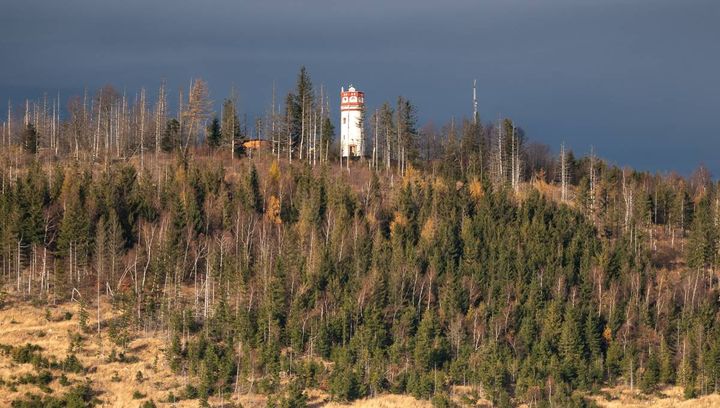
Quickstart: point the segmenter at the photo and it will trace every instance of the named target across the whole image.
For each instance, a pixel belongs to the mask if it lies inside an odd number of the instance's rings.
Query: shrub
[[[197,388],[189,384],[187,384],[184,391],[183,399],[194,399],[198,398],[198,392]]]
[[[71,385],[70,384],[70,382],[65,374],[64,373],[59,377],[59,381],[60,385],[65,386]]]
[[[454,402],[445,394],[437,394],[431,398],[431,402],[434,408],[454,408],[459,405]]]
[[[88,382],[75,387],[60,397],[45,397],[35,394],[27,394],[25,398],[12,401],[10,405],[14,408],[20,408],[69,407],[82,407],[93,406],[97,401],[94,397],[94,393]]]
[[[80,362],[75,354],[71,354],[66,357],[64,362],[62,363],[62,367],[63,371],[67,372],[76,373],[84,373],[85,369]]]
[[[70,331],[68,331],[68,340],[69,344],[68,349],[68,353],[73,353],[77,351],[81,348],[83,340],[84,340],[81,334],[79,333],[74,333]]]
[[[89,314],[86,308],[86,303],[84,300],[80,300],[79,322],[79,326],[82,332],[87,333],[89,332],[89,328],[88,323]]]
[[[13,361],[19,364],[25,364],[30,363],[34,360],[39,356],[42,349],[40,346],[28,343],[23,346],[13,349],[12,353],[12,357]]]
[[[47,385],[54,379],[51,372],[47,370],[43,370],[36,375],[30,374],[32,373],[27,373],[18,378],[17,383],[20,384],[32,384],[40,386]]]
[[[697,391],[694,386],[695,385],[691,382],[684,387],[684,391],[683,394],[685,399],[693,399],[697,397]]]
[[[286,397],[280,402],[280,407],[285,408],[303,408],[307,407],[307,397],[304,392],[304,388],[302,384],[300,379],[294,379],[291,383]]]
[[[359,385],[355,373],[350,369],[345,370],[338,370],[334,372],[330,382],[330,392],[333,397],[338,400],[348,402],[352,401],[360,397]]]

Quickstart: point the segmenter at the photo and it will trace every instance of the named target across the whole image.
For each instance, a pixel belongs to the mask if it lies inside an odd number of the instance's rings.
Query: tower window
[[[343,124],[347,124],[346,123],[347,118],[345,117],[343,117]]]

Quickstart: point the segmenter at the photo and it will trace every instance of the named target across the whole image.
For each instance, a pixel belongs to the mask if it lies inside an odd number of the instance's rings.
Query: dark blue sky
[[[563,140],[579,154],[588,153],[590,145],[611,162],[649,170],[690,172],[700,163],[706,164],[715,176],[720,175],[720,129],[720,2],[716,0],[448,0],[365,0],[356,2],[323,0],[162,0],[152,1],[130,0],[5,0],[0,15],[0,100],[40,96],[45,91],[66,96],[109,83],[133,93],[142,86],[155,90],[163,77],[172,90],[187,86],[193,76],[209,80],[213,100],[222,101],[233,83],[239,91],[243,110],[251,114],[261,113],[269,106],[273,80],[281,96],[293,85],[300,64],[307,66],[317,87],[323,83],[335,96],[341,85],[351,82],[366,92],[371,107],[402,94],[416,103],[422,123],[431,120],[440,125],[455,116],[471,115],[471,81],[477,77],[481,118],[489,121],[502,115],[514,118],[533,140],[548,143],[555,151]]]

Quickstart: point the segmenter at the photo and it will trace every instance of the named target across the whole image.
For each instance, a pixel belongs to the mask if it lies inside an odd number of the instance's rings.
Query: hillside
[[[70,355],[76,356],[83,368],[80,372],[69,372],[65,368],[50,369],[53,378],[45,384],[49,388],[44,388],[38,383],[27,383],[25,379],[42,371],[44,366],[37,368],[31,363],[19,363],[11,352],[0,352],[0,381],[3,391],[0,395],[0,406],[10,406],[12,401],[23,399],[29,394],[58,396],[76,385],[89,381],[94,395],[101,406],[125,407],[136,407],[151,399],[157,406],[196,407],[198,403],[197,398],[182,400],[183,391],[192,378],[177,375],[170,370],[164,357],[165,343],[161,333],[138,333],[123,353],[123,357],[113,360],[111,356],[119,350],[107,337],[99,341],[95,332],[85,333],[79,327],[80,303],[71,302],[55,306],[32,305],[20,299],[11,299],[12,306],[3,308],[0,312],[0,347],[12,346],[21,348],[27,345],[36,345],[41,348],[37,353],[50,360],[64,361]],[[328,403],[329,395],[319,390],[309,390],[309,404],[313,406],[394,407],[406,406],[423,407],[431,406],[428,402],[408,397],[388,395],[348,404]],[[222,397],[213,397],[209,402],[218,407],[231,402],[246,407],[266,407],[268,397],[260,394],[232,393]],[[116,315],[109,304],[102,302],[101,307],[101,326],[105,327]],[[86,323],[93,328],[98,324],[95,310]],[[71,337],[77,339],[78,334],[81,339],[70,352]],[[67,384],[61,384],[60,378],[63,374],[67,379]],[[138,381],[138,372],[142,373],[143,381]]]
[[[102,340],[102,350],[95,334],[84,334],[82,342],[73,353],[77,356],[85,371],[80,373],[64,373],[63,369],[51,370],[54,378],[47,384],[53,395],[61,394],[74,384],[80,384],[89,379],[95,394],[102,406],[127,407],[136,407],[149,400],[155,401],[156,406],[197,407],[197,399],[186,400],[176,399],[171,403],[167,398],[173,395],[182,395],[184,386],[189,380],[173,373],[163,358],[155,358],[164,354],[164,342],[157,337],[157,333],[140,334],[131,342],[125,354],[127,361],[109,361],[109,355],[116,346],[106,338]],[[28,344],[39,345],[43,356],[63,360],[68,357],[69,335],[81,333],[78,321],[79,303],[70,303],[45,308],[12,298],[13,306],[2,309],[0,316],[0,345],[12,345],[19,347]],[[604,390],[600,396],[592,398],[602,407],[662,408],[667,407],[712,407],[720,404],[720,396],[715,395],[687,400],[682,397],[682,390],[676,387],[662,390],[654,396],[645,396],[637,391],[632,393],[625,387]],[[38,372],[31,363],[16,363],[10,355],[3,353],[0,357],[0,383],[4,389],[0,396],[0,405],[9,406],[12,401],[23,398],[28,394],[43,394],[48,391],[35,384],[17,384],[26,375]],[[385,395],[356,401],[350,404],[328,402],[329,396],[318,390],[310,390],[310,406],[373,408],[414,407],[421,408],[433,406],[430,402],[417,400],[409,396]],[[240,403],[245,407],[266,407],[268,397],[258,394],[226,395],[226,402]],[[459,388],[453,392],[453,400],[462,405],[474,400],[470,390]],[[114,316],[110,306],[104,302],[101,306],[102,326]],[[216,406],[223,406],[222,398],[214,398],[210,401]],[[63,386],[58,378],[64,374],[70,383]],[[87,323],[94,328],[97,319],[92,315]],[[144,380],[138,383],[137,372],[142,372]],[[136,391],[142,394],[133,396]]]
[[[643,406],[714,402],[715,385],[720,381],[718,315],[718,188],[709,178],[660,176],[612,167],[594,158],[574,160],[576,178],[556,183],[541,173],[517,179],[460,162],[417,161],[411,166],[373,169],[371,162],[360,160],[344,164],[277,159],[267,152],[237,159],[214,149],[198,149],[139,160],[94,160],[20,152],[0,167],[0,264],[6,301],[0,312],[4,398],[27,407],[57,404],[148,406],[164,404],[218,406],[231,402],[249,406],[296,406],[332,404],[399,405],[592,406],[631,403]],[[99,302],[101,322],[95,321]]]
[[[40,346],[38,353],[50,360],[65,361],[69,355],[76,355],[82,367],[78,372],[69,372],[65,368],[51,369],[52,378],[47,384],[50,390],[44,389],[37,384],[19,384],[25,376],[44,369],[43,363],[36,369],[32,363],[18,363],[11,353],[4,353],[0,358],[0,377],[4,389],[0,397],[0,405],[9,406],[12,401],[24,398],[27,393],[52,396],[61,395],[70,388],[89,380],[94,396],[102,406],[136,407],[151,399],[159,406],[197,407],[197,399],[183,400],[172,395],[182,395],[185,385],[192,382],[191,378],[176,375],[170,370],[164,357],[165,343],[160,333],[139,333],[129,344],[121,356],[119,348],[106,337],[100,342],[96,334],[82,332],[78,321],[80,309],[79,304],[73,302],[55,306],[34,306],[18,299],[13,299],[13,306],[4,308],[0,316],[0,345],[22,347],[28,344]],[[242,395],[234,400],[248,407],[265,406],[266,398],[259,395]],[[115,315],[104,301],[101,306],[101,325],[105,326]],[[89,327],[96,327],[97,320],[94,313],[88,320]],[[61,375],[67,376],[67,384],[61,384]],[[72,339],[77,343],[70,351]],[[138,373],[142,373],[142,380],[138,380]],[[215,402],[222,405],[219,397]]]

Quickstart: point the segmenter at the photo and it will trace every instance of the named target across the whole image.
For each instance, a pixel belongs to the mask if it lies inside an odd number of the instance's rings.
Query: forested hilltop
[[[368,158],[339,164],[325,92],[317,92],[303,68],[296,88],[251,127],[232,96],[222,103],[222,115],[214,116],[205,83],[196,79],[174,115],[169,112],[164,85],[151,105],[142,89],[132,103],[108,85],[94,95],[70,98],[66,118],[60,119],[58,102],[29,101],[4,121],[0,159],[0,255],[4,306],[27,301],[39,308],[70,302],[79,304],[79,337],[70,336],[69,359],[78,343],[111,339],[113,347],[98,350],[103,359],[123,362],[133,338],[150,333],[165,343],[159,359],[186,383],[156,404],[198,399],[202,405],[224,403],[241,394],[264,393],[270,406],[305,406],[309,390],[320,390],[339,402],[387,393],[409,394],[445,407],[459,402],[449,397],[454,386],[479,390],[464,397],[468,405],[481,395],[497,406],[584,406],[604,387],[621,383],[650,395],[666,385],[681,385],[687,398],[717,392],[720,373],[719,289],[716,272],[720,210],[719,187],[702,167],[690,177],[651,174],[613,166],[592,154],[579,159],[563,148],[554,156],[546,146],[530,142],[511,118],[485,124],[476,116],[441,127],[418,127],[414,105],[404,97],[367,115]],[[103,391],[89,383],[62,396],[42,393],[14,401],[17,406],[93,404],[103,400]],[[2,353],[50,374],[50,382],[68,368],[89,370],[73,362],[53,363],[32,346],[2,345]],[[243,141],[260,137],[270,142],[265,150],[244,150]],[[111,303],[112,311],[101,316],[100,304]],[[15,387],[6,377],[0,387]]]

